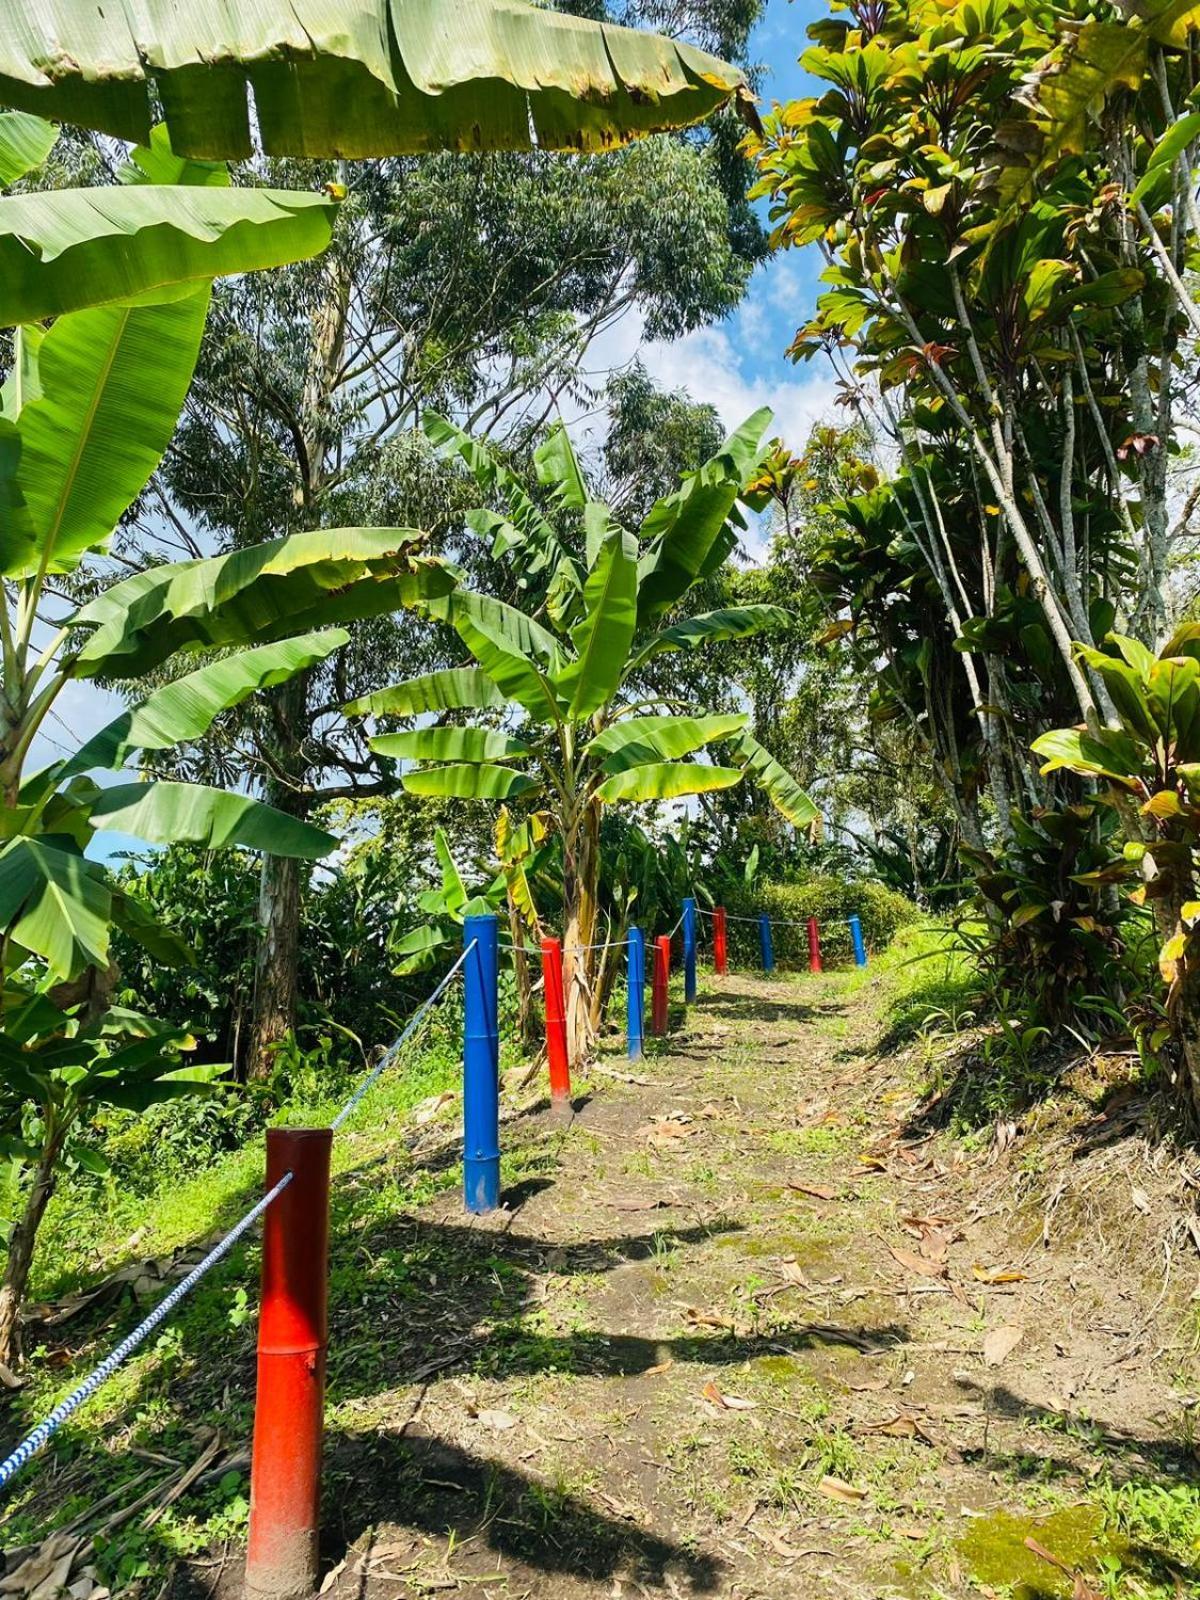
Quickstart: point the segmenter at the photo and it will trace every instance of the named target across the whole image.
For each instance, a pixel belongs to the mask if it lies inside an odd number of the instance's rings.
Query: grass
[[[195,1456],[194,1429],[218,1426],[227,1437],[246,1433],[249,1416],[257,1292],[258,1245],[243,1241],[207,1275],[165,1324],[61,1431],[51,1447],[59,1481],[47,1493],[48,1461],[33,1465],[17,1480],[6,1505],[5,1535],[15,1545],[67,1520],[143,1468],[129,1447]],[[119,1166],[104,1179],[77,1173],[64,1178],[42,1224],[32,1296],[58,1298],[132,1261],[168,1258],[182,1247],[197,1247],[236,1220],[262,1189],[264,1142],[256,1131],[242,1148],[214,1152],[199,1171],[193,1133],[162,1115],[157,1121],[159,1183],[121,1182]],[[459,1084],[461,1053],[456,1017],[440,1014],[377,1084],[333,1148],[332,1247],[331,1301],[369,1309],[376,1300],[416,1297],[429,1272],[437,1272],[436,1251],[369,1251],[360,1245],[365,1232],[461,1180],[456,1161],[435,1170],[412,1167],[398,1141],[399,1132],[418,1103]],[[190,1500],[190,1515],[172,1508],[145,1536],[129,1529],[102,1543],[98,1569],[104,1582],[127,1584],[173,1557],[239,1531],[245,1519],[247,1486],[241,1473],[232,1473]],[[65,1325],[56,1336],[70,1347],[30,1350],[24,1388],[10,1396],[5,1435],[17,1438],[50,1410],[170,1286],[165,1281],[147,1300]],[[312,1075],[302,1075],[299,1086],[270,1119],[277,1124],[318,1126],[328,1123],[344,1098],[345,1080],[333,1092]],[[331,1406],[341,1385],[362,1392],[383,1360],[377,1341],[336,1353],[331,1368]],[[118,1150],[124,1123],[113,1124]],[[528,1174],[507,1172],[510,1183]]]

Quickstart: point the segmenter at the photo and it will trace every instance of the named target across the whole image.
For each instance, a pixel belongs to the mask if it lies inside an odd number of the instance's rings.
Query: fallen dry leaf
[[[694,1307],[687,1307],[684,1311],[685,1321],[692,1326],[713,1327],[726,1330],[734,1330],[735,1324],[733,1320],[716,1313],[703,1311]]]
[[[807,1289],[811,1287],[811,1283],[799,1265],[794,1260],[786,1259],[777,1263],[777,1269],[780,1276],[789,1284]]]
[[[1012,1283],[1026,1280],[1026,1274],[1017,1269],[1011,1268],[987,1268],[976,1262],[972,1267],[972,1274],[977,1281],[989,1285]]]
[[[515,1427],[517,1418],[503,1410],[488,1408],[477,1410],[468,1406],[468,1412],[474,1419],[483,1425],[495,1431],[506,1431]]]
[[[787,1189],[824,1201],[832,1201],[840,1198],[840,1191],[831,1187],[795,1180],[791,1180],[786,1184]]]
[[[818,1486],[821,1493],[843,1503],[857,1505],[862,1503],[867,1497],[867,1490],[850,1484],[833,1476],[825,1475]]]
[[[412,1113],[412,1120],[418,1125],[423,1125],[431,1121],[445,1105],[456,1099],[456,1094],[452,1091],[445,1091],[427,1098],[419,1103]]]
[[[648,1376],[658,1375],[663,1373],[673,1367],[674,1363],[673,1359],[667,1359],[659,1363],[646,1369],[643,1375]]]
[[[983,1356],[986,1366],[999,1367],[1022,1340],[1026,1330],[1020,1326],[1002,1324],[988,1331],[983,1340]]]
[[[931,1259],[927,1256],[908,1251],[900,1247],[889,1245],[888,1250],[895,1260],[908,1271],[916,1275],[934,1278],[944,1278],[949,1274],[946,1262]]]
[[[715,1381],[711,1380],[704,1385],[701,1392],[704,1398],[719,1408],[730,1410],[749,1410],[758,1408],[758,1402],[732,1395],[727,1395],[720,1391]]]
[[[918,1439],[927,1444],[932,1444],[933,1440],[919,1420],[909,1413],[897,1413],[892,1417],[880,1422],[864,1424],[860,1431],[866,1434],[884,1435],[888,1437]]]

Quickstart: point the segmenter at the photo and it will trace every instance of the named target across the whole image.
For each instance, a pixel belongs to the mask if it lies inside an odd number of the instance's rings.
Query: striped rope
[[[4,1487],[29,1460],[41,1451],[66,1420],[98,1390],[174,1309],[212,1267],[224,1257],[293,1179],[290,1170],[244,1215],[224,1237],[151,1312],[0,1464],[0,1488]]]
[[[449,986],[464,964],[471,951],[475,949],[478,941],[473,939],[464,949],[457,960],[432,993],[414,1014],[401,1034],[351,1096],[332,1121],[331,1128],[335,1131],[340,1128],[361,1102],[370,1089],[415,1033],[433,1006]]]
[[[223,1259],[294,1178],[289,1170],[264,1194],[159,1304],[48,1416],[34,1428],[0,1464],[0,1489],[4,1488],[29,1460],[42,1451],[61,1426],[110,1378],[218,1262]],[[340,1128],[413,1035],[460,970],[478,941],[472,940],[436,988],[418,1009],[401,1034],[334,1117],[330,1128]]]

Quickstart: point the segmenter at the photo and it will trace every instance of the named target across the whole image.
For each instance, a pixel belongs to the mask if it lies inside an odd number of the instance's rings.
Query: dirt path
[[[1072,1579],[1023,1545],[1029,1535],[1099,1586],[1077,1594],[1197,1594],[1195,1572],[1143,1535],[1120,1496],[1166,1494],[1194,1479],[1195,1362],[1185,1317],[1197,1259],[1179,1253],[1164,1293],[1160,1238],[1137,1202],[1127,1238],[1104,1234],[1113,1198],[1135,1190],[1156,1210],[1155,1181],[1109,1147],[1082,1187],[1039,1172],[1049,1140],[1002,1130],[998,1145],[971,1150],[915,1128],[911,1063],[873,1054],[879,1026],[870,991],[850,995],[838,979],[713,978],[665,1050],[628,1079],[620,1056],[604,1056],[567,1128],[532,1110],[506,1123],[506,1211],[472,1225],[449,1188],[415,1212],[368,1212],[335,1297],[326,1542],[337,1594],[395,1599],[444,1593],[545,1600],[703,1594],[724,1597],[1071,1596]]]

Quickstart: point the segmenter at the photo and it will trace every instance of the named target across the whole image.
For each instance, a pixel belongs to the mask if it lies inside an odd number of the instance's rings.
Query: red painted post
[[[271,1188],[290,1170],[293,1179],[266,1211],[263,1238],[257,1384],[251,1472],[249,1535],[244,1587],[248,1600],[309,1600],[317,1591],[320,1484],[327,1327],[329,1180],[332,1129],[268,1129],[266,1188]]]
[[[820,946],[818,923],[816,917],[809,917],[808,923],[809,965],[811,973],[819,973],[823,970]]]
[[[668,990],[671,960],[671,940],[669,935],[662,935],[655,940],[652,992],[652,1033],[657,1036],[665,1036],[668,1028]]]
[[[727,967],[726,911],[722,906],[714,909],[712,919],[713,925],[714,969],[717,974],[726,974]]]
[[[543,970],[547,1052],[552,1102],[559,1104],[569,1101],[571,1091],[566,1028],[562,949],[561,942],[554,938],[543,938],[541,942]]]

